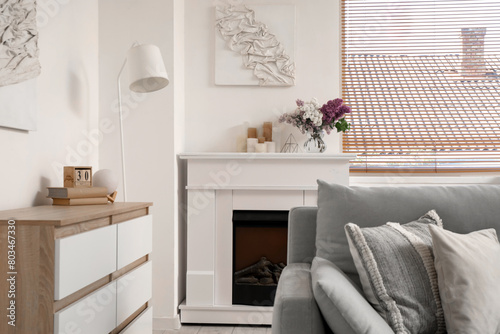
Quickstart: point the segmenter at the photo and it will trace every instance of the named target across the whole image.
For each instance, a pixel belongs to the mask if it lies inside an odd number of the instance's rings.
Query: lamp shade
[[[156,45],[139,45],[129,49],[127,56],[128,71],[129,79],[129,87],[131,91],[143,93],[153,92],[161,89],[168,85],[169,81],[160,50]]]

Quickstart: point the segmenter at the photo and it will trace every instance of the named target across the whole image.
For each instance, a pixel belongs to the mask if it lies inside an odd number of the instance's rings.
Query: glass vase
[[[307,135],[307,139],[304,144],[304,149],[306,153],[323,153],[326,149],[326,145],[324,141],[323,142],[324,132],[314,133],[309,133],[308,131]]]

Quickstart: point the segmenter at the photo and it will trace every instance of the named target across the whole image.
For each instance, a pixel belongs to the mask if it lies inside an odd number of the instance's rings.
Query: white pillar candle
[[[257,143],[255,146],[255,152],[258,153],[266,153],[266,144],[264,143]]]
[[[275,153],[276,151],[276,146],[274,142],[267,141],[266,143],[265,141],[266,147],[267,154],[268,153]]]
[[[255,152],[255,147],[258,142],[258,139],[256,138],[248,138],[247,141],[247,152]]]

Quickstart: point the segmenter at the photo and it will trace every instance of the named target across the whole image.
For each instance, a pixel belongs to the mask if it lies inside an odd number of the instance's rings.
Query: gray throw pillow
[[[478,231],[467,234],[459,234],[429,226],[434,246],[435,263],[442,302],[448,333],[453,334],[465,333],[469,334],[476,333],[487,334],[500,333],[500,245],[498,241],[496,231],[492,229]]]
[[[379,313],[387,322],[396,334],[433,334],[446,332],[444,316],[440,299],[432,249],[432,240],[428,226],[433,225],[442,227],[442,221],[433,209],[417,220],[403,225],[396,223],[389,223],[376,227],[361,228],[357,225],[352,223],[345,225],[345,229],[351,252],[366,297]]]

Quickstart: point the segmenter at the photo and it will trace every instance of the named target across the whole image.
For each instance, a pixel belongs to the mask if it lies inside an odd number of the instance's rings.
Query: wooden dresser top
[[[66,206],[56,206],[52,205],[31,207],[4,211],[0,211],[0,225],[5,225],[10,220],[15,220],[16,224],[45,225],[64,226],[78,223],[90,220],[113,216],[136,210],[147,208],[154,204],[150,202],[116,202],[112,204],[98,205]]]

